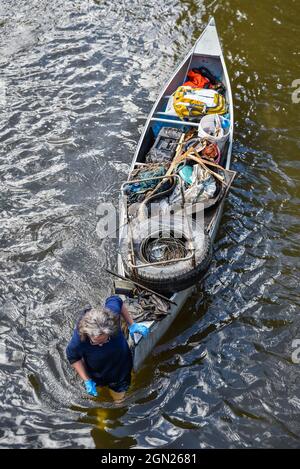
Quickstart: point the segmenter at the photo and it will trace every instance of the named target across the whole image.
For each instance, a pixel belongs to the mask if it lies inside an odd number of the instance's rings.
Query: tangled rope
[[[167,261],[175,259],[185,258],[187,254],[187,250],[185,244],[185,240],[177,238],[171,237],[162,237],[155,239],[146,239],[142,244],[141,248],[141,252],[145,260],[150,263]]]

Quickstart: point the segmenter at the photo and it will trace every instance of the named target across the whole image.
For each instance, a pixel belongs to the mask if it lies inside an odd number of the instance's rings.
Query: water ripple
[[[4,0],[0,6],[0,25],[2,36],[0,51],[1,86],[5,92],[5,106],[0,95],[0,204],[1,208],[0,257],[0,384],[1,418],[0,447],[69,448],[119,448],[138,447],[192,448],[299,447],[299,366],[292,361],[293,341],[299,337],[299,142],[298,107],[289,102],[292,82],[299,76],[296,66],[297,5],[288,7],[270,0],[255,5],[250,3],[190,0],[99,2],[95,0],[10,2]],[[233,86],[236,119],[233,168],[238,174],[228,198],[214,250],[213,262],[203,288],[197,290],[141,371],[136,375],[126,401],[115,408],[104,391],[98,403],[86,398],[82,385],[66,362],[64,350],[71,333],[78,310],[87,303],[100,304],[111,291],[112,281],[103,272],[103,266],[114,266],[116,245],[98,240],[96,233],[96,210],[100,200],[116,203],[119,187],[127,175],[135,146],[147,115],[159,89],[194,42],[211,13],[216,17]]]

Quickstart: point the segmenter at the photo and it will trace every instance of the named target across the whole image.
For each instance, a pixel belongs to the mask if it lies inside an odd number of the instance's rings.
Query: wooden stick
[[[129,279],[108,269],[106,268],[105,267],[105,271],[114,276],[124,280],[130,281],[137,286],[159,297],[168,302],[177,306],[177,303],[171,300],[167,297],[146,287],[143,285],[131,279]]]
[[[221,166],[215,163],[209,161],[201,157],[201,156],[198,152],[195,147],[190,147],[190,149],[182,155],[180,156],[180,160],[183,159],[187,158],[189,155],[190,154],[194,152],[197,156],[204,164],[209,164],[207,165],[213,166],[219,169],[223,170],[225,169]]]
[[[218,174],[206,167],[205,163],[205,159],[204,161],[195,149],[196,158],[195,156],[191,156],[190,158],[198,162],[201,166],[205,168],[205,170],[211,174],[219,180],[226,185],[226,184],[224,181],[224,177]]]

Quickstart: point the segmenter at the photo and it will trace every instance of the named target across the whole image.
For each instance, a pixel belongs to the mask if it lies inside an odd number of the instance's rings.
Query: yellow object
[[[97,390],[100,395],[100,398],[105,398],[107,394],[109,394],[115,403],[121,403],[124,399],[126,394],[125,390],[124,392],[118,392],[114,391],[108,387],[97,386]]]
[[[120,403],[124,400],[126,392],[116,392],[111,389],[109,389],[109,392],[115,403]]]
[[[94,411],[93,415],[95,415],[96,425],[99,429],[103,430],[106,428],[106,424],[109,416],[109,410],[104,408],[96,408]]]
[[[200,117],[207,114],[225,114],[227,111],[225,98],[214,90],[197,88],[193,88],[188,86],[180,86],[173,95],[173,106],[177,115],[182,119],[189,117]]]

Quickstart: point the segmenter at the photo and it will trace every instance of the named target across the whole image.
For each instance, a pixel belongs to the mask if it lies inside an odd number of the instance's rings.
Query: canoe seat
[[[174,112],[158,111],[160,112],[156,112],[155,115],[163,115],[170,116],[174,116],[178,117],[176,113],[175,114],[175,110]]]
[[[178,117],[173,106],[173,95],[167,96],[168,95],[164,96],[164,99],[168,99],[165,110],[156,112],[155,115],[158,117],[162,115],[165,116],[173,116]]]
[[[151,120],[153,122],[161,122],[163,123],[170,124],[175,127],[176,126],[183,126],[181,125],[187,126],[198,127],[199,125],[200,124],[196,122],[184,121],[183,121],[177,118],[177,120],[173,119],[167,119],[160,117],[152,117]]]

